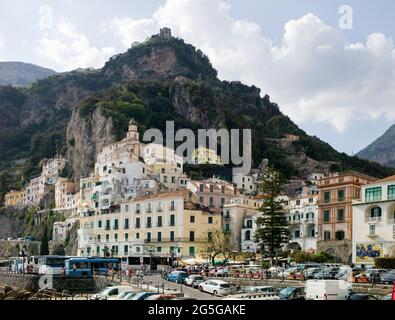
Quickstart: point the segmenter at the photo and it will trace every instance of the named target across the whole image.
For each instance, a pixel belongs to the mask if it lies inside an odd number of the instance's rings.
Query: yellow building
[[[5,206],[18,206],[25,205],[26,201],[26,190],[21,190],[19,191],[12,191],[6,194],[5,197]]]
[[[201,147],[196,148],[192,154],[192,158],[195,164],[200,164],[198,165],[204,164],[208,164],[221,165],[221,160],[220,156],[217,155],[215,151],[207,148]]]
[[[221,214],[210,212],[201,208],[198,199],[192,192],[186,190],[174,192],[159,193],[123,203],[119,206],[114,206],[107,215],[98,210],[81,213],[80,222],[80,229],[78,233],[78,252],[79,256],[102,255],[111,251],[114,256],[138,256],[142,257],[150,255],[166,258],[173,256],[178,258],[185,257],[195,257],[202,252],[202,247],[207,243],[212,231],[221,229]]]

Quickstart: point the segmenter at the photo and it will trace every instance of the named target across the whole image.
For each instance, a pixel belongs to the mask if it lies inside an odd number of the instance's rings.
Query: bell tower
[[[127,139],[134,140],[138,142],[139,140],[138,124],[137,123],[134,119],[131,119],[129,123],[127,135]]]

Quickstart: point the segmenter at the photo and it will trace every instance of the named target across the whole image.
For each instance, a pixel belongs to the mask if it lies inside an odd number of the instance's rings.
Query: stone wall
[[[61,292],[66,290],[72,293],[94,293],[99,291],[106,287],[110,284],[110,280],[105,277],[83,278],[79,278],[56,276],[52,277],[48,276],[25,274],[20,274],[4,272],[0,272],[0,286],[9,286],[15,288],[22,289],[34,292],[38,291],[43,284],[48,286],[52,281],[52,289]]]
[[[347,264],[351,263],[352,249],[352,242],[349,240],[345,240],[341,241],[319,241],[317,244],[317,251],[320,252],[326,252],[335,256],[339,258],[343,264]]]

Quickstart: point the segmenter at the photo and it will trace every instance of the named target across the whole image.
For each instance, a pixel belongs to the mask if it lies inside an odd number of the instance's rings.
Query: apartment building
[[[318,228],[318,204],[317,206],[318,196],[310,195],[312,196],[307,196],[289,199],[287,209],[287,216],[291,238],[290,244],[286,248],[293,250],[299,250],[313,253],[317,251]]]
[[[362,187],[361,196],[361,200],[355,200],[353,203],[353,225],[352,248],[352,259],[353,263],[364,264],[374,264],[374,259],[381,257],[395,257],[395,175]]]
[[[241,252],[245,252],[254,253],[258,252],[260,249],[258,245],[254,242],[254,236],[256,232],[257,228],[257,219],[261,216],[261,212],[257,212],[253,211],[255,212],[247,212],[244,217],[243,224],[241,232]]]
[[[187,188],[193,192],[198,196],[200,202],[203,206],[208,207],[211,212],[216,213],[222,213],[224,205],[228,203],[237,193],[236,187],[232,184],[228,182],[214,177],[214,178],[204,180],[196,181],[189,181]]]
[[[223,220],[223,229],[230,234],[234,249],[234,251],[240,252],[243,246],[247,248],[250,244],[250,250],[254,249],[250,243],[246,243],[246,232],[250,231],[250,236],[254,235],[253,234],[253,227],[250,228],[250,223],[248,223],[248,228],[245,221],[250,219],[249,217],[260,213],[259,210],[262,205],[262,199],[251,198],[244,195],[232,197],[228,203],[224,205]],[[249,238],[251,239],[247,241],[252,241],[252,237]]]
[[[141,256],[152,255],[158,257],[194,257],[201,253],[201,247],[207,244],[211,231],[221,229],[221,215],[213,213],[201,207],[198,200],[194,194],[186,190],[177,192],[161,193],[136,199],[128,202],[124,202],[117,208],[110,212],[99,210],[82,212],[80,217],[79,244],[78,254],[82,256],[91,255],[102,255],[110,251],[116,256]]]
[[[352,205],[354,200],[361,200],[362,191],[362,187],[377,180],[378,179],[353,171],[348,171],[339,173],[331,174],[323,178],[318,181],[319,198],[318,205],[318,251],[325,251],[330,253],[345,263],[349,263],[351,259],[352,247],[352,213],[353,207]]]
[[[26,190],[20,190],[18,191],[11,191],[5,194],[5,206],[22,206],[26,204]]]
[[[76,206],[75,205],[74,201],[75,188],[75,184],[67,179],[63,178],[60,178],[57,182],[55,186],[55,203],[56,209],[71,209]]]

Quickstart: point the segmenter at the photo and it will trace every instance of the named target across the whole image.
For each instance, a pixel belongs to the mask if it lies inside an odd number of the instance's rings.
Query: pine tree
[[[260,245],[271,259],[273,264],[273,259],[277,256],[277,252],[281,249],[283,245],[288,243],[290,239],[290,235],[288,227],[288,222],[285,215],[284,208],[284,202],[279,197],[281,194],[284,180],[280,172],[276,171],[275,169],[269,168],[261,179],[259,185],[260,191],[264,194],[264,198],[262,206],[259,210],[263,213],[257,220],[257,228],[254,241]]]
[[[48,232],[46,224],[43,231],[43,233],[40,246],[40,255],[49,255],[49,247]]]

